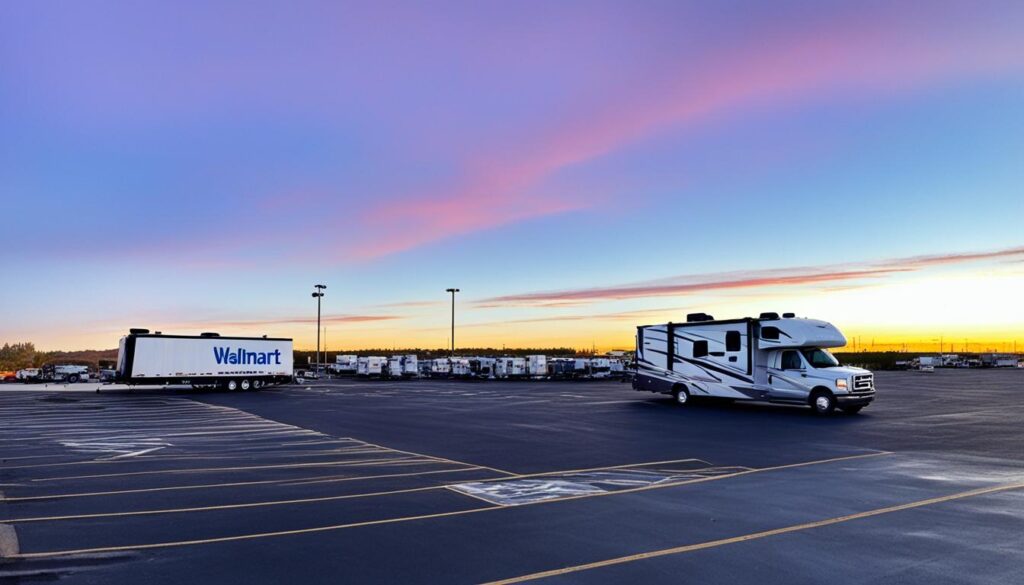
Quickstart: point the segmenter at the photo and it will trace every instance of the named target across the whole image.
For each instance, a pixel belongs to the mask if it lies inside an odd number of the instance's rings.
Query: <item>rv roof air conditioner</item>
[[[779,314],[774,312],[761,312],[759,318],[765,320],[779,320]]]
[[[714,316],[704,313],[691,313],[687,315],[687,322],[695,322],[714,321]]]
[[[787,313],[783,313],[782,317],[785,318],[789,319],[790,318],[795,318],[795,313],[789,312]]]
[[[142,328],[130,328],[129,333],[134,335],[147,334],[150,332],[148,329]]]

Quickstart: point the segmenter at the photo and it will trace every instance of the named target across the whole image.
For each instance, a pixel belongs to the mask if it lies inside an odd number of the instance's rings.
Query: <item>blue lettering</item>
[[[272,352],[250,352],[240,348],[233,351],[231,347],[219,347],[215,346],[213,349],[215,359],[217,364],[248,365],[268,365],[272,363],[279,365],[281,364],[281,353],[279,349]]]
[[[215,359],[218,364],[226,363],[227,354],[230,348],[213,347]]]

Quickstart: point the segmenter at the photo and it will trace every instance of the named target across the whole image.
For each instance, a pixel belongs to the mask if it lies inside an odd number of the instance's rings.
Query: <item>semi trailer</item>
[[[796,317],[792,314],[763,313],[757,318],[717,320],[703,312],[687,315],[686,322],[641,326],[637,328],[636,347],[637,371],[633,381],[633,389],[669,394],[681,405],[686,405],[693,396],[807,405],[819,414],[828,414],[838,408],[852,415],[875,400],[874,374],[864,369],[840,365],[827,348],[844,346],[847,340],[836,327],[824,321]]]
[[[120,339],[115,382],[131,385],[189,385],[195,388],[220,388],[228,390],[255,390],[270,385],[291,381],[293,374],[293,340],[286,338],[251,337],[230,337],[212,333],[204,333],[198,336],[178,335],[166,335],[159,332],[150,333],[149,329],[131,329],[128,335]]]

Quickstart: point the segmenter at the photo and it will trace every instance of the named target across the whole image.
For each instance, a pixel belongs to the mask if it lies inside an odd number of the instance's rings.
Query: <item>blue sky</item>
[[[815,311],[856,335],[924,345],[943,333],[996,344],[1024,338],[1024,309],[1011,298],[1024,290],[1024,36],[1024,6],[1014,2],[734,2],[280,3],[8,2],[0,8],[0,189],[6,222],[0,236],[1,304],[0,341],[30,340],[45,348],[111,347],[126,327],[289,335],[308,347],[315,333],[309,288],[318,281],[330,285],[325,307],[332,345],[351,348],[384,345],[442,346],[448,341],[444,288],[458,285],[466,344],[628,347],[636,323],[673,319],[691,308],[733,317],[769,310]],[[705,282],[699,290],[649,291],[651,281]],[[998,310],[978,310],[979,295],[1005,300]],[[623,288],[636,291],[596,298],[578,291]],[[902,267],[878,274],[878,263]]]

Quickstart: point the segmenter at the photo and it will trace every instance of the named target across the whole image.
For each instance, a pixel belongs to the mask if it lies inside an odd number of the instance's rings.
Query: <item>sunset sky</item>
[[[1024,347],[1024,2],[633,2],[203,2],[0,2],[0,341],[32,341],[41,349],[111,348],[130,326],[180,333],[266,334],[295,337],[297,347],[313,347],[316,331],[312,284],[328,284],[323,310],[330,348],[446,346],[449,333],[448,287],[458,287],[458,345],[631,348],[636,325],[680,319],[697,310],[726,318],[787,311],[832,321],[861,347],[927,349]]]

